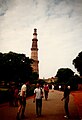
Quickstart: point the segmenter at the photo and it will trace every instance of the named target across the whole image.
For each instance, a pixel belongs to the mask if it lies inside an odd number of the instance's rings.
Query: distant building
[[[49,83],[53,83],[57,81],[57,77],[50,77],[52,78],[45,79],[45,82]]]
[[[34,30],[32,42],[31,55],[31,59],[33,59],[34,60],[32,65],[33,71],[33,72],[37,72],[39,76],[39,67],[38,54],[38,46],[37,41],[38,43],[37,34],[37,29],[35,28]]]

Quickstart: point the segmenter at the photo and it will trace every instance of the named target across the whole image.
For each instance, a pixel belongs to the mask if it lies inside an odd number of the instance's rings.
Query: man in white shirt
[[[22,85],[21,90],[19,94],[20,94],[20,97],[19,97],[19,107],[18,108],[17,116],[16,116],[17,120],[19,120],[19,115],[20,115],[20,113],[21,113],[21,118],[24,118],[25,116],[24,117],[25,107],[26,107],[26,90],[27,90],[26,88],[27,88],[27,86],[29,84],[29,82],[27,82]],[[22,113],[21,112],[22,112]]]
[[[37,117],[41,115],[42,107],[42,99],[43,95],[42,88],[41,88],[39,83],[37,83],[36,88],[34,90],[34,103],[36,98],[36,117]]]

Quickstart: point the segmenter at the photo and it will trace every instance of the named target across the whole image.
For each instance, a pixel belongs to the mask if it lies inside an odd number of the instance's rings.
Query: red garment
[[[45,85],[44,88],[45,91],[49,91],[49,89],[48,85]]]
[[[18,97],[18,89],[16,88],[14,92],[14,97]]]

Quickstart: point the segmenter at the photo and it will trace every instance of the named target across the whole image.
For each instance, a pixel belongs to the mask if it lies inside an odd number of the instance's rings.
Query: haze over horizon
[[[0,52],[5,53],[7,53],[11,51],[13,52],[26,54],[27,58],[31,56],[31,51],[32,41],[34,29],[35,28],[37,29],[38,49],[39,49],[38,53],[39,65],[39,70],[40,78],[45,78],[54,77],[59,69],[62,68],[69,68],[75,72],[76,74],[77,72],[72,63],[73,59],[75,59],[82,50],[82,0],[0,0]]]

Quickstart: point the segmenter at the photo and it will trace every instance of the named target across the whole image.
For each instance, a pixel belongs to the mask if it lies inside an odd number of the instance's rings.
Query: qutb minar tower
[[[37,29],[35,28],[34,30],[32,42],[31,55],[31,59],[35,60],[34,61],[32,65],[33,71],[33,72],[37,72],[39,76],[39,68],[38,63],[39,65],[38,56],[38,48],[37,41],[38,43],[37,34]]]

